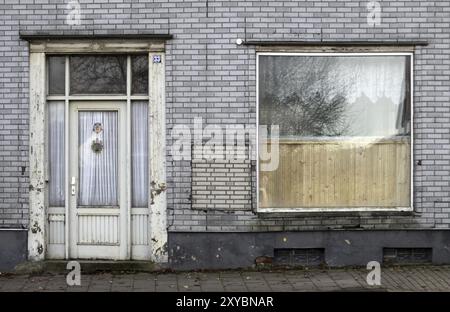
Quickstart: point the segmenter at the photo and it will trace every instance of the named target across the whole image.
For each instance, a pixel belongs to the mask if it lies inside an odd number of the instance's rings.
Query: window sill
[[[256,214],[260,217],[271,217],[269,218],[278,217],[282,218],[297,217],[328,217],[351,216],[365,216],[369,215],[374,217],[379,216],[412,216],[416,214],[413,207],[392,207],[388,208],[374,207],[360,207],[356,208],[261,208],[257,209]]]

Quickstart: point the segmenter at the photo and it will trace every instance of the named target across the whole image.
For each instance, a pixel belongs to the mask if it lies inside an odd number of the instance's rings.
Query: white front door
[[[128,226],[127,195],[126,138],[126,102],[98,102],[84,101],[70,103],[69,170],[69,192],[70,196],[69,207],[69,234],[70,258],[85,259],[129,259],[127,242]]]

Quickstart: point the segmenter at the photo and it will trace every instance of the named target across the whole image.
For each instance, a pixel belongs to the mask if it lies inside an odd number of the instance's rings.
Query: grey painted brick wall
[[[252,183],[251,172],[252,168],[250,159],[235,159],[231,160],[223,159],[193,159],[191,164],[192,176],[191,186],[192,198],[192,209],[205,210],[220,210],[224,211],[233,210],[252,210]]]
[[[396,214],[392,215],[370,213],[297,216],[299,215],[267,216],[254,215],[251,211],[238,211],[226,212],[192,209],[191,161],[173,161],[168,149],[168,206],[170,231],[246,231],[307,230],[337,228],[401,229],[406,228],[449,229],[450,222],[450,1],[379,1],[382,9],[382,21],[380,26],[369,26],[366,22],[367,14],[366,1],[277,1],[161,0],[145,1],[97,0],[81,1],[83,25],[72,27],[65,25],[66,1],[46,0],[3,0],[0,4],[0,87],[0,227],[18,227],[27,225],[28,202],[28,61],[27,44],[18,38],[19,30],[44,33],[89,34],[153,32],[174,34],[174,39],[167,42],[167,55],[166,64],[167,132],[180,123],[191,125],[194,117],[201,116],[205,124],[254,124],[256,119],[256,59],[254,46],[236,46],[236,38],[278,40],[428,40],[429,46],[417,48],[414,65],[414,154],[416,161],[421,160],[421,165],[414,165],[414,191],[415,213],[411,215]],[[171,138],[166,143],[171,147]]]

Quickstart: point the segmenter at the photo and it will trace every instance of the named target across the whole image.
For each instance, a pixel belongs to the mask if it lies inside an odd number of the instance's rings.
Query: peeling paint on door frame
[[[167,234],[167,216],[166,171],[166,152],[165,141],[166,139],[165,128],[165,53],[149,53],[149,101],[150,107],[149,111],[150,129],[150,178],[150,192],[151,196],[150,201],[150,233],[151,259],[158,263],[164,263],[168,261]],[[160,62],[153,62],[153,55],[160,55]]]
[[[45,53],[30,53],[30,145],[29,149],[30,161],[30,180],[29,195],[30,215],[28,237],[28,256],[30,260],[43,260],[45,256],[45,237],[46,201],[47,187],[45,181],[45,111],[46,102],[45,73]]]

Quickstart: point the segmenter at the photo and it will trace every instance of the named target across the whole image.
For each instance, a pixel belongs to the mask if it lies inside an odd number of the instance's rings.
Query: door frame
[[[149,183],[149,192],[150,196],[148,216],[149,220],[149,259],[158,263],[166,263],[168,259],[167,236],[166,156],[165,81],[165,66],[164,39],[169,39],[168,35],[151,39],[143,37],[143,39],[109,38],[69,39],[64,37],[55,39],[38,36],[25,38],[29,41],[30,84],[29,88],[30,112],[30,139],[29,143],[30,179],[29,208],[30,207],[28,238],[28,258],[35,261],[43,260],[47,257],[48,241],[48,201],[46,145],[46,103],[48,99],[47,94],[46,55],[51,54],[88,54],[97,53],[101,54],[114,53],[130,54],[135,53],[149,53],[149,134]],[[96,100],[127,100],[127,122],[129,122],[130,94],[126,96],[97,96]],[[70,96],[66,93],[64,97],[65,103],[65,120],[68,121],[69,100],[93,99],[81,96]],[[61,258],[69,259],[68,227],[64,226],[65,230],[64,245]],[[69,224],[68,200],[65,200],[65,216],[61,220],[64,224]],[[68,165],[66,161],[66,173],[65,198],[69,199]],[[65,122],[66,143],[68,139],[69,122]],[[66,144],[66,155],[68,151],[68,145]],[[131,138],[128,130],[127,137]]]

